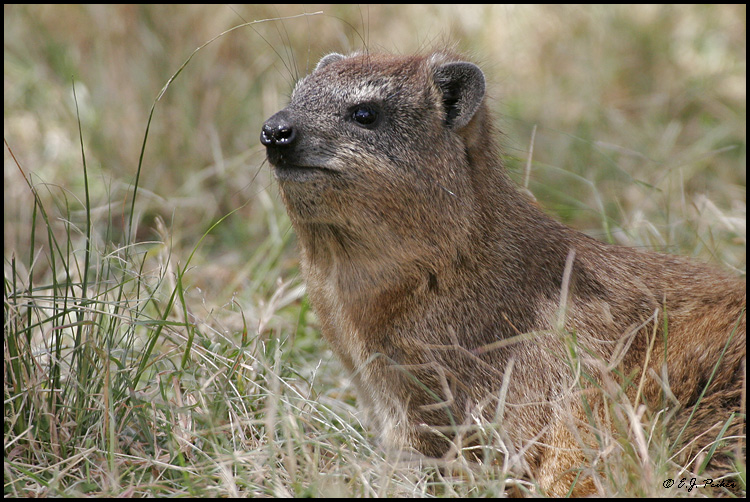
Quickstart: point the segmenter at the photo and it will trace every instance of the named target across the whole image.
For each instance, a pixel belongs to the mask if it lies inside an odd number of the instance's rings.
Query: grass
[[[504,132],[506,162],[514,177],[529,188],[543,207],[568,224],[604,240],[691,256],[745,274],[745,6],[538,7],[332,6],[319,15],[258,23],[232,31],[194,53],[194,49],[242,22],[301,14],[304,8],[165,6],[158,7],[34,6],[5,6],[5,92],[4,475],[6,496],[429,496],[499,496],[508,485],[528,489],[528,482],[507,478],[510,465],[454,466],[455,476],[431,467],[393,462],[377,445],[365,423],[347,376],[320,338],[315,317],[307,304],[297,266],[294,236],[267,168],[258,138],[261,122],[282,106],[293,85],[324,53],[369,47],[406,53],[448,39],[479,62],[488,74],[492,108]],[[603,438],[601,447],[616,450],[605,460],[602,492],[609,495],[707,495],[708,491],[664,490],[659,483],[679,470],[669,459],[674,452],[657,440],[658,423],[648,423],[631,403],[616,403],[622,426],[641,431],[643,440],[634,447]],[[489,445],[502,449],[502,436],[484,423]]]

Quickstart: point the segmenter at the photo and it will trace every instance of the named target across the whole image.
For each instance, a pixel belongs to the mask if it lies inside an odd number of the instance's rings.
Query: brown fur
[[[586,447],[597,448],[597,428],[612,426],[606,401],[623,386],[628,400],[639,398],[652,414],[663,409],[674,415],[667,425],[672,442],[687,422],[679,444],[690,444],[686,456],[713,442],[731,412],[744,413],[746,283],[731,275],[682,258],[604,244],[552,220],[520,193],[502,168],[494,128],[484,100],[484,81],[478,69],[447,53],[409,57],[382,55],[327,56],[295,89],[289,106],[266,122],[262,137],[299,240],[309,296],[322,324],[322,332],[353,377],[362,400],[374,414],[388,442],[439,458],[451,451],[452,443],[468,445],[473,441],[459,432],[481,420],[499,423],[510,453],[524,451],[527,468],[545,491],[566,494],[581,468],[585,468],[575,493],[592,493],[595,483],[588,470]],[[379,122],[364,126],[351,118],[364,103],[376,112]],[[687,421],[721,356],[721,361],[691,421]],[[744,414],[725,434],[744,435]]]

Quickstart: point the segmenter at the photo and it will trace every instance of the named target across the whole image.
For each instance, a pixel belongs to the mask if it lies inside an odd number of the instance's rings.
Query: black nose
[[[267,147],[288,145],[292,143],[296,137],[296,130],[286,111],[282,110],[274,115],[265,122],[262,128],[260,139],[261,143]]]

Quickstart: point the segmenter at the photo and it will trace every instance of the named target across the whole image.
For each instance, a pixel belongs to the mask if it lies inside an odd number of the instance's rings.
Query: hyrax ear
[[[334,62],[340,60],[345,59],[345,56],[337,53],[330,53],[322,58],[318,63],[315,69],[317,71]]]
[[[467,125],[478,109],[484,97],[485,91],[485,80],[483,72],[477,65],[467,62],[452,62],[438,66],[434,71],[434,79],[443,94],[443,102],[446,113],[446,125],[453,129],[459,129]]]

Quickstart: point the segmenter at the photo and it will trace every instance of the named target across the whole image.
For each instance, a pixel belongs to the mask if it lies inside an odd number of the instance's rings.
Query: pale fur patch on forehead
[[[347,86],[342,86],[338,91],[339,95],[346,96],[348,101],[358,103],[363,103],[369,101],[374,101],[382,98],[390,94],[389,90],[392,88],[391,79],[385,78],[378,85],[367,83],[363,85]]]
[[[349,78],[324,78],[317,83],[325,88],[325,91],[346,101],[360,103],[382,99],[392,94],[404,80],[383,72],[374,71],[369,74],[358,72],[356,66],[352,66]],[[315,73],[305,77],[297,82],[293,91],[292,96],[302,92],[303,88],[309,84]],[[376,70],[377,66],[370,69]]]
[[[326,91],[347,101],[360,103],[382,99],[390,94],[390,92],[395,86],[390,84],[394,79],[384,77],[380,79],[378,84],[368,83],[337,82],[330,80],[325,81]],[[308,79],[308,76],[297,82],[293,91],[292,96],[299,93]]]

